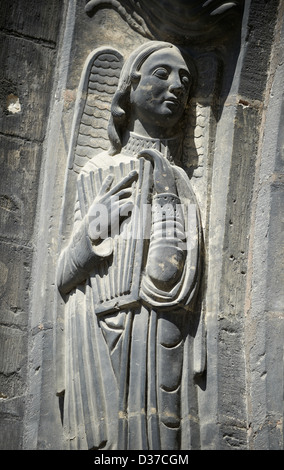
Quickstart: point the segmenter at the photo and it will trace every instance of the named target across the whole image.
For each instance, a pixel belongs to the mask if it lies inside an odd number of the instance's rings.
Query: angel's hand
[[[132,184],[137,178],[137,171],[132,171],[118,183],[111,188],[113,182],[114,176],[110,174],[104,180],[97,196],[93,202],[88,212],[89,225],[88,232],[90,239],[94,241],[100,239],[104,239],[108,237],[111,226],[119,226],[123,218],[125,218],[133,208],[133,202],[132,197],[133,191]]]
[[[144,158],[151,161],[154,168],[153,173],[154,187],[155,191],[159,194],[164,193],[171,193],[176,194],[176,187],[174,175],[173,168],[169,161],[162,155],[162,153],[154,149],[146,149],[138,153],[138,158]]]

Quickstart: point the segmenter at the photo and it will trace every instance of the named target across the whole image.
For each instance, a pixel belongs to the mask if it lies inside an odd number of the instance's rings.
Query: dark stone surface
[[[1,261],[0,280],[0,416],[1,423],[0,442],[1,449],[21,449],[23,437],[23,422],[27,384],[28,352],[28,337],[30,286],[34,240],[34,231],[40,171],[42,162],[42,142],[45,136],[48,112],[52,89],[59,27],[63,2],[55,0],[50,2],[40,1],[7,1],[0,3],[0,142],[1,140],[0,161],[1,180],[0,185],[0,257]]]

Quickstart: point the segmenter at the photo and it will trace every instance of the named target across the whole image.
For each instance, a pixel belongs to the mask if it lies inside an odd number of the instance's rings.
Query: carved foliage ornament
[[[85,7],[87,14],[92,15],[100,8],[113,8],[125,19],[132,28],[144,36],[151,39],[167,40],[179,44],[185,44],[191,41],[206,41],[213,37],[222,36],[226,30],[230,29],[241,15],[244,4],[244,0],[236,0],[229,2],[222,0],[151,0],[151,3],[147,0],[88,0]]]

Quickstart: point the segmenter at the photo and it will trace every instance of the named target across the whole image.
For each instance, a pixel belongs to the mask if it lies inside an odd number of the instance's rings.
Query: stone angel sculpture
[[[91,136],[81,139],[78,130],[82,123],[87,104],[83,103],[74,119],[72,152],[87,162],[78,166],[77,193],[74,214],[74,226],[70,239],[61,254],[58,263],[58,287],[65,300],[65,370],[64,431],[70,449],[188,449],[198,447],[198,407],[194,376],[204,370],[204,359],[195,345],[199,329],[199,316],[196,305],[201,273],[201,225],[197,203],[187,175],[181,166],[182,146],[186,123],[187,110],[195,75],[194,65],[185,59],[178,48],[167,42],[151,41],[145,43],[132,53],[122,67],[122,56],[114,50],[109,51],[100,75],[107,74],[107,68],[119,70],[120,74],[112,100],[107,131],[109,148],[98,152],[83,143],[95,138]],[[83,80],[87,87],[92,64],[89,60]],[[86,117],[90,123],[94,117],[90,115]],[[105,53],[99,49],[100,58]]]

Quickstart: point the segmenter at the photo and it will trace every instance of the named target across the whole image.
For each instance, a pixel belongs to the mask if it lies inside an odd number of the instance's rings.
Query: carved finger
[[[133,190],[132,188],[127,188],[129,189],[123,189],[116,193],[113,197],[115,197],[119,199],[124,199],[132,196]]]
[[[164,158],[162,154],[162,153],[155,149],[144,149],[138,153],[137,157],[140,158],[142,157],[147,158],[152,161],[156,161],[157,159],[161,159],[160,160]]]
[[[120,207],[119,215],[121,219],[122,218],[129,217],[132,211],[134,206],[133,202],[129,201],[130,202],[123,203]]]
[[[147,149],[142,151],[138,153],[138,158],[144,157],[146,159],[150,160],[153,165],[154,171],[153,170],[154,187],[157,193],[161,193],[165,192],[176,193],[176,187],[175,183],[173,170],[171,164],[166,159],[159,151],[152,149]]]
[[[110,174],[104,178],[102,185],[99,192],[98,191],[98,196],[102,196],[102,195],[106,194],[106,193],[110,188],[114,178],[114,175],[112,174]]]
[[[121,190],[129,187],[137,178],[138,174],[136,170],[131,171],[131,172],[112,188],[111,189],[110,188],[109,195],[113,195],[117,193]]]
[[[123,201],[119,201],[120,212],[121,211],[125,210],[123,209],[127,207],[133,208],[134,204],[133,201],[127,201],[121,200]]]
[[[155,169],[157,170],[166,176],[167,171],[168,172],[172,173],[172,169],[171,165],[168,160],[164,157],[162,153],[154,149],[147,149],[140,152],[139,153],[137,157],[139,158],[143,157],[151,161]]]

